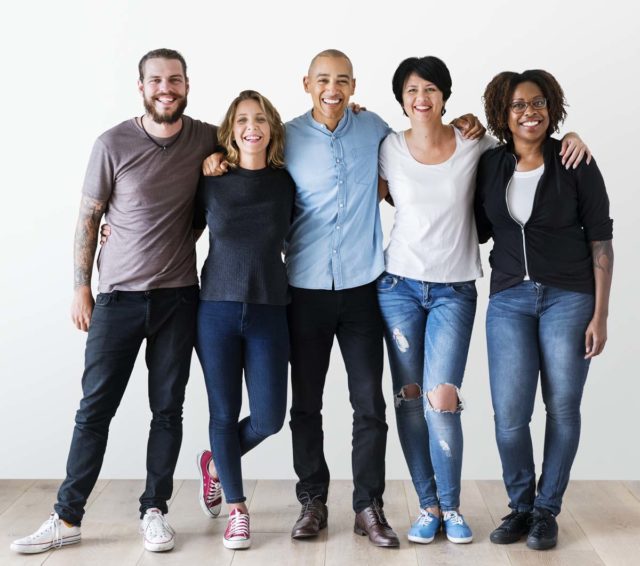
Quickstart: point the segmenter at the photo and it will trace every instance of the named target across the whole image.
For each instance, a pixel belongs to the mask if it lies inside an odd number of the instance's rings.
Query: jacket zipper
[[[515,155],[513,155],[514,161],[515,161],[514,170],[508,182],[505,192],[505,202],[507,210],[511,219],[519,225],[521,230],[525,274],[524,280],[530,280],[528,268],[528,264],[526,250],[526,242],[525,231],[524,229],[525,225],[519,222],[512,214],[509,205],[509,198],[508,200],[509,189],[514,176],[517,165],[517,159]]]

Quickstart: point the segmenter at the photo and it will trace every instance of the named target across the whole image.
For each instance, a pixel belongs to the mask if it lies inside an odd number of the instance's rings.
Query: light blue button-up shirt
[[[286,124],[285,163],[296,184],[295,210],[292,225],[287,239],[285,256],[289,282],[292,286],[308,289],[347,289],[370,283],[384,270],[383,241],[378,202],[377,183],[378,150],[381,142],[391,130],[376,113],[366,111],[355,114],[347,109],[334,132],[314,120],[310,111]]]

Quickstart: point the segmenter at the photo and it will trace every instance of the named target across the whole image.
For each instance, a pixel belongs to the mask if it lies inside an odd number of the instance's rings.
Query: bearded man
[[[139,63],[138,89],[144,101],[145,115],[127,120],[102,134],[95,143],[85,177],[75,238],[74,267],[74,296],[70,315],[77,328],[88,332],[82,381],[83,397],[77,412],[65,478],[59,489],[53,513],[36,532],[11,544],[15,552],[35,553],[80,542],[80,528],[85,505],[98,477],[106,448],[109,426],[122,398],[143,340],[147,340],[145,356],[148,372],[149,403],[152,414],[147,449],[147,484],[140,498],[141,530],[146,550],[165,551],[174,547],[174,534],[165,517],[172,492],[174,472],[182,439],[182,410],[195,334],[198,297],[193,210],[201,163],[216,147],[216,127],[184,116],[189,86],[185,60],[179,52],[160,48],[144,55]],[[90,285],[100,223],[104,214],[112,232],[98,257],[99,283],[95,303]]]

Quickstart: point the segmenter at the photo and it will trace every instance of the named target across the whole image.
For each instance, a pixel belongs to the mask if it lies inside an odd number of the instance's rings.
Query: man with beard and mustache
[[[80,542],[80,525],[88,498],[98,477],[106,448],[109,425],[122,398],[142,342],[146,339],[149,399],[152,416],[147,448],[147,475],[145,491],[140,498],[141,528],[146,550],[165,551],[174,547],[174,532],[166,521],[167,501],[171,497],[173,476],[182,439],[182,409],[194,341],[198,296],[193,209],[202,160],[216,149],[216,127],[184,116],[189,86],[185,60],[176,50],[160,49],[148,53],[140,60],[138,88],[144,100],[145,115],[127,120],[102,134],[95,143],[86,174],[75,237],[75,291],[71,310],[72,320],[79,330],[88,331],[82,380],[83,396],[76,416],[65,479],[60,488],[52,515],[36,532],[11,544],[13,550],[22,553],[35,553]],[[95,303],[90,285],[100,221],[105,214],[112,234],[98,256],[99,290]]]

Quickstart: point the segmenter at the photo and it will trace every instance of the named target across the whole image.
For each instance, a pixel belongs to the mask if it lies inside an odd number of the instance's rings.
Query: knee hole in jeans
[[[464,409],[465,405],[458,387],[450,383],[440,383],[426,393],[427,404],[427,409],[439,413],[459,413]]]
[[[407,384],[401,387],[399,391],[394,395],[394,404],[397,409],[403,402],[415,401],[421,399],[423,395],[421,386],[417,383],[410,383],[412,384]]]

